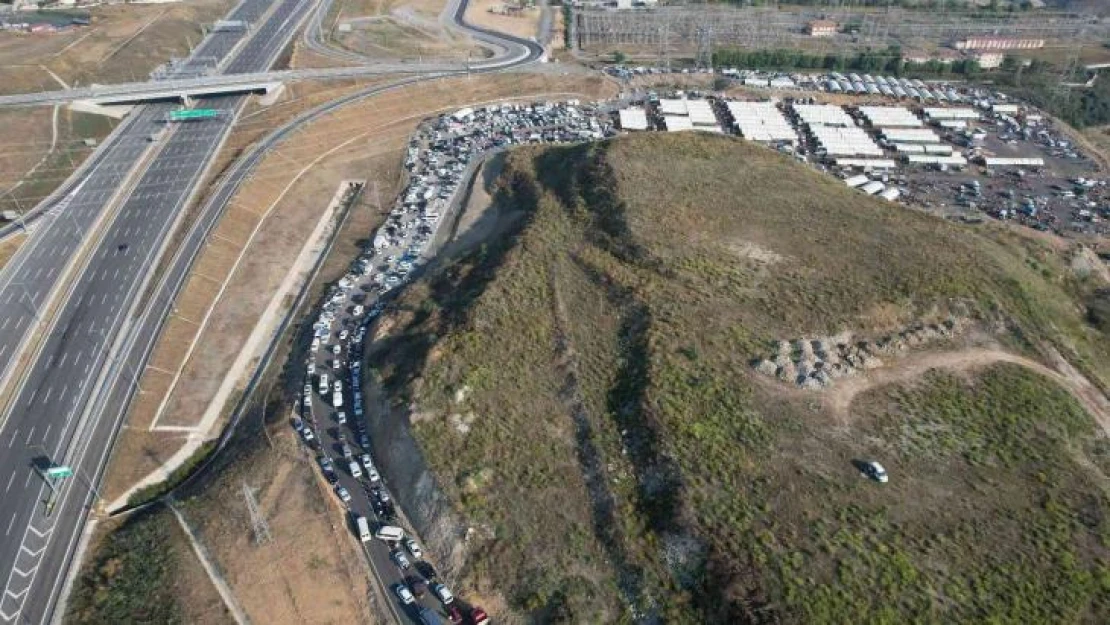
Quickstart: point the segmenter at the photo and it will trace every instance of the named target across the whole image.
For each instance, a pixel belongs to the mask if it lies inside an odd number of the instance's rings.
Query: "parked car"
[[[412,556],[416,559],[422,559],[422,550],[416,541],[413,538],[409,537],[403,541],[406,548]]]
[[[399,599],[403,604],[408,605],[415,602],[415,598],[411,590],[403,583],[399,583],[394,588]]]
[[[339,498],[345,503],[351,502],[351,496],[349,492],[346,488],[341,485],[337,484],[335,488],[336,493]]]
[[[861,469],[864,474],[871,479],[881,483],[885,483],[888,482],[888,474],[884,467],[876,461],[868,461],[863,463]]]
[[[445,605],[449,605],[454,601],[454,597],[450,590],[442,583],[439,583],[432,585],[432,591],[440,600]]]
[[[391,559],[397,566],[403,570],[407,570],[412,565],[403,552],[399,550],[393,550],[390,555]]]

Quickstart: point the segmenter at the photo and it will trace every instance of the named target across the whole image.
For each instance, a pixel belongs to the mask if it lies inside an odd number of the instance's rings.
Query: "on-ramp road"
[[[0,622],[41,623],[53,619],[59,594],[115,436],[148,352],[139,348],[160,326],[160,318],[140,315],[147,304],[141,300],[168,241],[246,99],[242,95],[208,99],[203,106],[221,111],[221,119],[179,126],[153,145],[145,139],[162,124],[169,105],[144,106],[126,122],[116,139],[78,179],[67,182],[68,193],[0,276],[0,335],[0,379],[12,372],[13,355],[28,346],[29,329],[39,324],[43,304],[57,293],[58,309],[37,346],[0,419],[0,557]],[[256,23],[243,44],[239,34],[214,33],[197,51],[207,57],[229,55],[221,64],[227,74],[258,72],[269,67],[311,10],[312,0],[243,0],[228,17]],[[534,42],[501,37],[502,48],[517,51],[512,63],[532,61],[543,52]],[[46,467],[64,464],[76,468],[76,475],[53,486],[41,475]],[[165,277],[167,283],[185,276],[192,258],[184,254]],[[85,243],[89,253],[77,262],[73,279],[63,277],[74,255]],[[134,171],[135,162],[147,158],[146,168]],[[459,1],[456,20],[460,20],[466,3]]]

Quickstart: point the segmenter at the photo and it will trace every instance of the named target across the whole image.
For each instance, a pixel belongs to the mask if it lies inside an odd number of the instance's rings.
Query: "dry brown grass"
[[[536,37],[541,13],[538,7],[529,8],[513,14],[504,13],[505,2],[501,0],[475,0],[469,4],[466,13],[466,17],[469,22],[475,25],[507,33],[524,38]],[[561,9],[555,8],[555,13],[561,13]],[[491,9],[500,12],[494,14]]]
[[[143,5],[105,5],[90,9],[92,24],[87,27],[56,35],[35,35],[0,33],[0,93],[14,93],[56,89],[61,87],[40,65],[48,67],[70,85],[144,80],[155,67],[173,57],[187,57],[190,44],[195,45],[202,39],[201,25],[218,20],[233,4],[233,0],[192,0],[186,3]]]
[[[116,122],[110,119],[62,109],[58,112],[57,137],[51,152],[53,111],[50,107],[0,109],[0,132],[13,139],[0,146],[0,210],[27,211],[52,192],[95,149],[84,144],[83,139],[99,140],[109,133]]]
[[[24,234],[17,234],[0,242],[0,267],[3,267],[15,253],[26,238]]]
[[[131,410],[128,429],[122,434],[107,477],[106,493],[118,495],[165,460],[185,442],[180,433],[147,431],[162,398],[157,391],[165,386],[166,371],[183,373],[158,423],[163,425],[186,426],[196,424],[258,320],[258,313],[270,299],[296,259],[292,250],[300,250],[340,180],[355,178],[376,181],[386,209],[399,188],[401,155],[411,129],[425,116],[468,103],[531,94],[572,93],[589,99],[611,94],[609,83],[593,78],[492,76],[433,82],[389,92],[341,109],[300,131],[268,156],[234,199],[217,231],[224,234],[204,250],[156,347],[151,364],[143,374],[142,386],[151,390]],[[373,196],[368,192],[351,216],[322,272],[322,280],[337,279],[360,249],[357,245],[384,217],[369,205]],[[298,97],[299,104],[259,111],[246,119],[245,136],[233,140],[227,151],[235,153],[265,128],[320,98],[306,93]],[[271,212],[219,302],[212,300],[227,276],[239,248],[224,240],[243,241],[245,224],[253,224],[267,209]],[[199,339],[192,358],[183,365],[182,360],[203,316],[212,310],[207,332]],[[279,199],[294,174],[331,149],[335,151],[315,164]]]
[[[242,461],[229,469],[201,495],[187,500],[183,510],[223,572],[235,596],[254,622],[279,624],[306,623],[374,622],[368,601],[370,589],[366,566],[354,544],[356,540],[347,529],[344,513],[287,427],[283,427],[269,439],[273,447],[256,438],[253,448],[243,452]],[[256,546],[241,491],[243,481],[255,488],[261,511],[267,519],[273,541]]]

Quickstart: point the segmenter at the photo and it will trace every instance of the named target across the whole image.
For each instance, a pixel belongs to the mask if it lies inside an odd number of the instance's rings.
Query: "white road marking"
[[[15,474],[13,471],[10,475],[5,491],[6,494],[9,491],[14,480]]]
[[[50,431],[53,425],[48,423],[46,429],[42,438],[43,443],[47,442]]]
[[[35,426],[32,426],[27,436],[25,443],[25,446],[29,444],[31,439],[33,436],[35,430]]]
[[[13,526],[16,519],[16,515],[14,512],[7,528],[5,535],[6,536],[10,535]]]
[[[18,436],[18,428],[13,434],[10,440],[8,445],[9,449],[13,446],[14,442]]]

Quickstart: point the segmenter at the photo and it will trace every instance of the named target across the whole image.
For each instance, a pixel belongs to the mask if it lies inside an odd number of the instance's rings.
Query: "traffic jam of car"
[[[464,109],[424,122],[410,140],[406,158],[408,182],[383,225],[376,231],[372,244],[352,264],[350,271],[330,287],[313,323],[299,414],[292,423],[306,445],[316,453],[319,468],[350,515],[351,527],[366,548],[366,555],[412,621],[425,624],[442,623],[441,613],[453,623],[488,623],[486,612],[457,599],[429,562],[416,539],[403,528],[384,476],[374,462],[363,397],[363,349],[369,325],[381,313],[389,295],[412,277],[414,271],[432,256],[438,228],[455,208],[458,192],[484,153],[518,144],[565,142],[595,139],[612,134],[612,126],[602,120],[594,108],[570,101],[557,103],[506,104]]]

